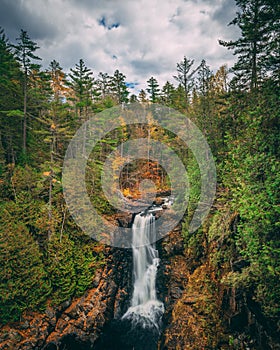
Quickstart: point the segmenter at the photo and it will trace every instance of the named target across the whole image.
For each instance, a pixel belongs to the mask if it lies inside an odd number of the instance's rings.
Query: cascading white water
[[[150,327],[155,327],[158,329],[164,309],[163,303],[157,300],[156,291],[156,279],[157,269],[160,260],[154,243],[156,240],[155,219],[153,215],[149,213],[145,214],[142,213],[135,216],[135,217],[132,229],[133,233],[133,261],[134,283],[134,287],[131,306],[122,318],[131,320],[135,324],[141,324],[143,328]]]

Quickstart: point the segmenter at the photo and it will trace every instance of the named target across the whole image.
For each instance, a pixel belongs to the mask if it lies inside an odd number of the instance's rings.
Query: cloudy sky
[[[126,75],[128,83],[135,84],[135,92],[141,88],[145,88],[147,80],[153,75],[161,85],[167,80],[174,82],[172,78],[176,71],[176,63],[181,61],[184,56],[195,60],[197,66],[203,58],[207,61],[213,72],[223,64],[233,65],[234,59],[232,54],[218,44],[218,39],[228,40],[237,37],[238,33],[236,28],[226,25],[235,17],[236,9],[235,0],[0,0],[0,25],[4,28],[9,39],[13,42],[22,28],[27,31],[32,40],[36,41],[41,48],[36,52],[43,60],[43,66],[47,67],[52,59],[57,59],[66,72],[83,58],[87,66],[93,70],[95,77],[100,72],[106,72],[111,75],[117,68]]]

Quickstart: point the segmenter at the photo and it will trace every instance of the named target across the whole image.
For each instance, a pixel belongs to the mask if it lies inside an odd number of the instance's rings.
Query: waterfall
[[[163,303],[157,300],[156,291],[156,277],[158,265],[160,260],[155,245],[156,238],[155,219],[151,213],[142,213],[135,216],[132,229],[133,239],[132,238],[133,262],[134,288],[131,303],[131,305],[122,318],[130,320],[135,325],[140,325],[144,328],[154,328],[159,330],[160,323],[164,310]]]

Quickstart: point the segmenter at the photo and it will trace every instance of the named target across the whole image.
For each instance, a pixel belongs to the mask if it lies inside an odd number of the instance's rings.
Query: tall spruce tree
[[[147,89],[146,89],[150,96],[150,101],[153,103],[157,102],[157,99],[158,101],[160,91],[158,81],[153,77],[151,77],[147,82],[148,86]]]
[[[17,39],[18,44],[13,46],[15,50],[15,54],[18,61],[19,61],[23,71],[23,83],[22,81],[23,87],[23,138],[22,142],[23,148],[23,152],[24,156],[26,155],[27,139],[27,130],[28,108],[28,88],[29,80],[32,74],[35,70],[37,72],[40,67],[35,61],[41,60],[42,59],[34,54],[39,48],[36,42],[32,41],[29,36],[27,32],[22,29],[19,36]]]
[[[21,147],[21,131],[18,127],[20,121],[23,115],[22,109],[23,109],[21,85],[22,73],[19,64],[16,60],[12,50],[11,44],[5,34],[4,30],[0,28],[0,107],[0,123],[1,143],[5,152],[5,158],[8,163],[15,163]]]
[[[201,62],[200,66],[198,67],[197,74],[196,84],[197,90],[202,96],[206,97],[210,87],[210,82],[212,75],[212,73],[209,66],[207,64],[205,60],[203,59]]]
[[[268,53],[266,57],[266,61],[265,63],[266,67],[269,71],[274,82],[280,85],[280,2],[273,0],[265,0],[265,4],[267,5],[267,9],[265,19],[268,23],[269,30]]]
[[[78,117],[80,121],[84,119],[87,119],[88,115],[89,107],[92,105],[93,89],[94,80],[92,76],[93,74],[91,70],[86,66],[84,60],[80,59],[78,64],[75,65],[75,68],[70,69],[71,73],[69,75],[70,79],[69,84],[73,91],[73,96],[72,98],[75,104],[76,112]]]
[[[161,99],[163,103],[167,106],[172,107],[174,104],[175,93],[175,89],[174,85],[167,81],[163,87],[162,88],[161,95]]]
[[[113,96],[115,97],[118,103],[119,104],[128,102],[128,97],[129,93],[125,82],[126,76],[118,70],[117,69],[114,73],[113,77],[111,79],[111,88]]]
[[[107,74],[109,73],[104,73],[100,72],[98,75],[98,76],[95,83],[97,95],[99,98],[103,99],[109,95],[110,95],[111,89],[111,83],[110,83],[112,78]]]
[[[205,60],[202,60],[200,65],[197,70],[196,87],[194,95],[192,106],[195,111],[195,118],[198,122],[205,135],[210,133],[212,123],[214,118],[213,115],[213,107],[214,99],[210,92],[211,88],[211,82],[213,75],[210,69]]]
[[[185,94],[185,100],[186,106],[189,102],[189,100],[190,94],[194,85],[194,75],[197,69],[192,69],[194,62],[194,60],[190,60],[185,55],[183,59],[181,62],[177,63],[177,75],[173,76],[176,81],[183,87]]]
[[[267,21],[267,17],[269,10],[265,0],[236,0],[236,4],[240,10],[237,15],[228,25],[237,25],[241,31],[241,37],[234,41],[227,41],[219,40],[219,43],[229,49],[234,50],[233,54],[238,56],[238,60],[233,67],[233,70],[236,76],[235,80],[241,88],[248,88],[252,90],[256,89],[260,84],[264,78],[267,70],[266,66],[268,51],[268,44],[270,40],[271,28],[271,23]]]

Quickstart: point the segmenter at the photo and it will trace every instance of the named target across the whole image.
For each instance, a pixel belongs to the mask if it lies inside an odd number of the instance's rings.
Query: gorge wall
[[[0,328],[0,349],[6,350],[19,349],[23,350],[38,349],[51,350],[55,349],[136,350],[158,349],[162,350],[213,349],[280,349],[280,343],[276,325],[271,326],[261,312],[259,307],[244,291],[230,288],[220,282],[225,271],[240,268],[237,261],[225,262],[223,268],[217,269],[212,262],[211,255],[218,243],[203,237],[201,252],[191,250],[186,246],[180,225],[157,244],[161,260],[157,278],[158,298],[165,303],[165,311],[162,322],[162,332],[159,339],[157,335],[138,329],[131,329],[131,325],[119,319],[129,307],[132,293],[132,252],[129,250],[105,247],[106,264],[96,274],[91,288],[81,297],[68,301],[56,308],[49,305],[43,313],[30,312],[23,315],[21,322],[6,325]],[[227,223],[234,229],[234,215]],[[128,225],[127,221],[120,224]],[[227,244],[226,240],[220,244]]]

